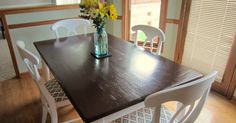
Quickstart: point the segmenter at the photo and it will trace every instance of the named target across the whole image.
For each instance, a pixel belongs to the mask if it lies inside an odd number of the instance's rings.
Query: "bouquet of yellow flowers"
[[[114,4],[110,4],[105,2],[105,0],[82,0],[80,4],[81,12],[83,14],[79,16],[86,19],[90,19],[92,20],[94,25],[97,29],[98,30],[104,28],[104,26],[106,22],[106,20],[110,19],[111,20],[116,20],[117,18],[117,12],[115,7]]]

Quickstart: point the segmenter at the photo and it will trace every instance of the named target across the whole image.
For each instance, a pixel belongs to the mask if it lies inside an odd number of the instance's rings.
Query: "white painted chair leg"
[[[157,106],[159,107],[156,107],[153,113],[155,114],[153,114],[152,123],[160,123],[160,117],[157,117],[161,115],[161,106]]]
[[[50,79],[50,72],[48,67],[44,61],[42,59],[42,66],[44,73],[46,82],[47,81],[51,80]]]
[[[183,118],[183,117],[185,114],[186,109],[183,109],[176,118],[178,122],[179,121]],[[182,103],[177,102],[176,104],[176,108],[177,112],[182,106]]]
[[[47,117],[47,109],[44,105],[42,111],[42,123],[46,123]]]

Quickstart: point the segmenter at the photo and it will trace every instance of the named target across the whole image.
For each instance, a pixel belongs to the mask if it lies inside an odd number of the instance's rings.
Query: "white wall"
[[[55,37],[54,33],[50,30],[51,25],[44,25],[42,26],[38,26],[23,28],[11,29],[10,32],[11,37],[14,49],[14,50],[16,53],[16,57],[18,66],[21,73],[26,71],[27,70],[20,57],[17,49],[15,43],[18,39],[19,40],[25,41],[27,49],[28,49],[39,57],[40,56],[35,48],[33,44],[33,42],[45,40],[50,39],[56,38]],[[49,20],[57,19],[70,18],[74,17],[78,17],[79,13],[80,13],[79,9],[68,9],[66,10],[61,10],[51,11],[39,12],[29,13],[17,14],[7,15],[6,17],[8,24],[16,24],[33,22]],[[89,27],[88,32],[94,32],[94,28],[93,27]],[[80,31],[78,31],[78,33],[83,33]],[[64,36],[66,35],[62,35],[62,37]]]
[[[122,38],[122,21],[120,20],[116,20],[114,21],[108,21],[108,23],[106,25],[106,30],[108,33],[113,35],[119,38]],[[120,0],[111,0],[109,1],[113,2],[117,10],[119,16],[122,16],[122,1]]]

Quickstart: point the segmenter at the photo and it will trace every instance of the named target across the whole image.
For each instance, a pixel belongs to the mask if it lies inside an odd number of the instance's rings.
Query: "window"
[[[130,36],[130,40],[134,41],[134,32],[132,32],[131,28],[136,25],[147,25],[152,26],[158,28],[159,28],[160,9],[161,7],[161,0],[131,0],[131,13],[130,32],[131,32]],[[139,32],[139,35],[138,40],[140,41],[144,41],[146,38],[145,34],[143,32]]]
[[[54,0],[56,1],[56,5],[60,5],[73,4],[77,4],[81,2],[81,0]]]

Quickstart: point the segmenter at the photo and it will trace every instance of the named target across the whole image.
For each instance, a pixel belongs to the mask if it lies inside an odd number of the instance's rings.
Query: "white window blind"
[[[191,7],[189,20],[188,25],[186,40],[184,49],[183,64],[205,74],[207,74],[214,70],[218,70],[217,82],[221,82],[226,65],[233,40],[234,35],[236,31],[236,0],[192,0],[192,4]]]
[[[77,4],[81,2],[81,0],[56,0],[56,4],[59,5],[73,4]]]

